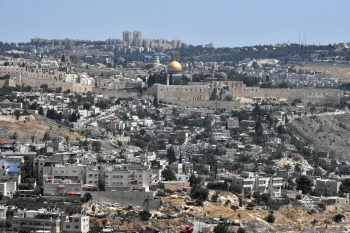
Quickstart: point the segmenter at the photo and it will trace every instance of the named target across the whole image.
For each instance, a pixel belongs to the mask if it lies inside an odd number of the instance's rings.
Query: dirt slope
[[[345,115],[328,116],[316,117],[304,117],[295,119],[292,123],[300,132],[308,138],[313,141],[316,149],[325,151],[329,151],[331,155],[335,158],[350,159],[350,113]]]
[[[35,117],[32,117],[25,119],[22,117],[18,120],[11,117],[6,117],[2,116],[0,119],[0,140],[6,140],[10,138],[14,133],[17,133],[19,143],[20,142],[30,142],[33,135],[36,141],[40,141],[43,137],[46,131],[50,131],[50,135],[53,136],[69,137],[69,140],[75,140],[78,138],[83,138],[83,136],[77,133],[69,131],[69,128],[59,125],[55,121],[39,119]]]

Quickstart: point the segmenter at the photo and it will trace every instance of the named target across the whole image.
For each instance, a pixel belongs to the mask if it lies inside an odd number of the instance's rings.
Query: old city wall
[[[311,102],[322,102],[326,101],[333,102],[339,102],[341,94],[340,90],[334,89],[295,89],[297,88],[291,89],[276,88],[268,89],[270,88],[248,87],[244,87],[243,90],[244,94],[243,95],[244,98],[248,98],[257,99],[257,98],[264,99],[286,99],[290,101],[297,99],[301,99],[304,103]]]
[[[113,89],[109,89],[99,88],[98,87],[93,91],[97,94],[101,94],[108,97],[125,98],[134,97],[138,97],[139,95],[140,94],[135,91],[129,91]]]
[[[56,81],[56,79],[51,77],[46,77],[34,78],[30,77],[22,76],[21,81],[22,84],[31,86],[34,88],[40,88],[41,85],[44,84],[48,85],[49,88],[53,88],[54,89],[60,87],[61,87],[63,91],[70,90],[73,92],[84,93],[88,92],[92,92],[94,90],[94,86],[77,83],[68,83],[61,81]]]
[[[159,100],[168,101],[168,100],[175,101],[179,100],[184,101],[200,101],[209,100],[209,87],[206,85],[168,85],[170,86],[156,84],[155,86],[154,84],[154,90],[155,94],[157,94]]]
[[[209,86],[212,92],[215,88],[218,89],[224,89],[228,90],[232,93],[231,95],[232,99],[241,98],[243,95],[243,89],[245,86],[246,85],[242,83],[244,82],[238,81],[215,81],[211,83],[210,82]]]
[[[28,70],[28,69],[24,67],[12,66],[0,66],[0,73],[4,73],[18,78],[21,74],[22,77],[37,78],[51,78],[57,80],[55,81],[62,80],[63,80],[66,73],[61,71],[55,71],[51,73],[47,72],[43,72],[38,70]]]
[[[50,88],[56,88],[61,87],[63,91],[64,91],[69,89],[74,92],[84,93],[89,91],[93,91],[94,86],[77,83],[68,83],[64,82],[65,72],[57,71],[52,73],[37,71],[28,71],[25,67],[9,66],[0,66],[0,73],[5,73],[17,78],[15,81],[17,85],[22,85],[20,84],[29,85],[35,88],[39,88],[42,84],[46,84]],[[1,87],[1,82],[0,85]]]
[[[230,109],[232,110],[241,108],[240,107],[240,102],[235,100],[229,101],[189,101],[169,100],[165,101],[165,102],[173,104],[175,104],[188,107],[199,108],[206,108],[215,110],[218,109]]]

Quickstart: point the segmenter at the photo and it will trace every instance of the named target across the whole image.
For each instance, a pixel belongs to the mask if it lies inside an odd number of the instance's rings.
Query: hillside
[[[331,155],[335,158],[349,159],[350,157],[349,148],[350,150],[350,114],[345,115],[321,116],[308,117],[304,117],[295,119],[292,123],[300,133],[306,137],[314,143],[316,149],[320,151],[329,151]]]
[[[325,64],[307,64],[295,66],[295,68],[299,69],[306,70],[323,73],[327,75],[335,78],[345,83],[350,83],[350,65],[342,64],[337,64],[335,65],[327,63],[323,63]]]
[[[70,132],[69,128],[62,126],[51,120],[44,117],[34,116],[25,117],[23,116],[17,120],[12,116],[0,116],[0,140],[8,139],[15,133],[17,133],[18,141],[23,142],[27,142],[31,141],[32,136],[34,136],[36,141],[40,141],[43,137],[46,131],[50,131],[50,135],[53,137],[58,136],[65,137],[69,137],[69,140],[83,139],[83,136],[78,133],[74,132]]]

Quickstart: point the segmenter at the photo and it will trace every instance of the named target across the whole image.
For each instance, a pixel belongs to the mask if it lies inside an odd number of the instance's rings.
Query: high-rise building
[[[128,46],[130,46],[132,43],[133,38],[132,33],[132,32],[125,30],[127,31],[123,31],[123,42]]]
[[[134,31],[133,34],[133,46],[141,47],[142,45],[142,33],[139,31]]]

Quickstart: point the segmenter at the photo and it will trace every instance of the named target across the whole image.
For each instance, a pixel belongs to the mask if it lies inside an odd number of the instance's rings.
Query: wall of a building
[[[154,198],[154,193],[152,192],[136,191],[107,191],[101,192],[103,191],[99,192],[90,192],[94,200],[97,200],[103,202],[115,203],[119,203],[122,206],[126,206],[130,204],[135,205],[142,206],[146,205],[146,204],[145,200],[149,199],[153,200]]]

